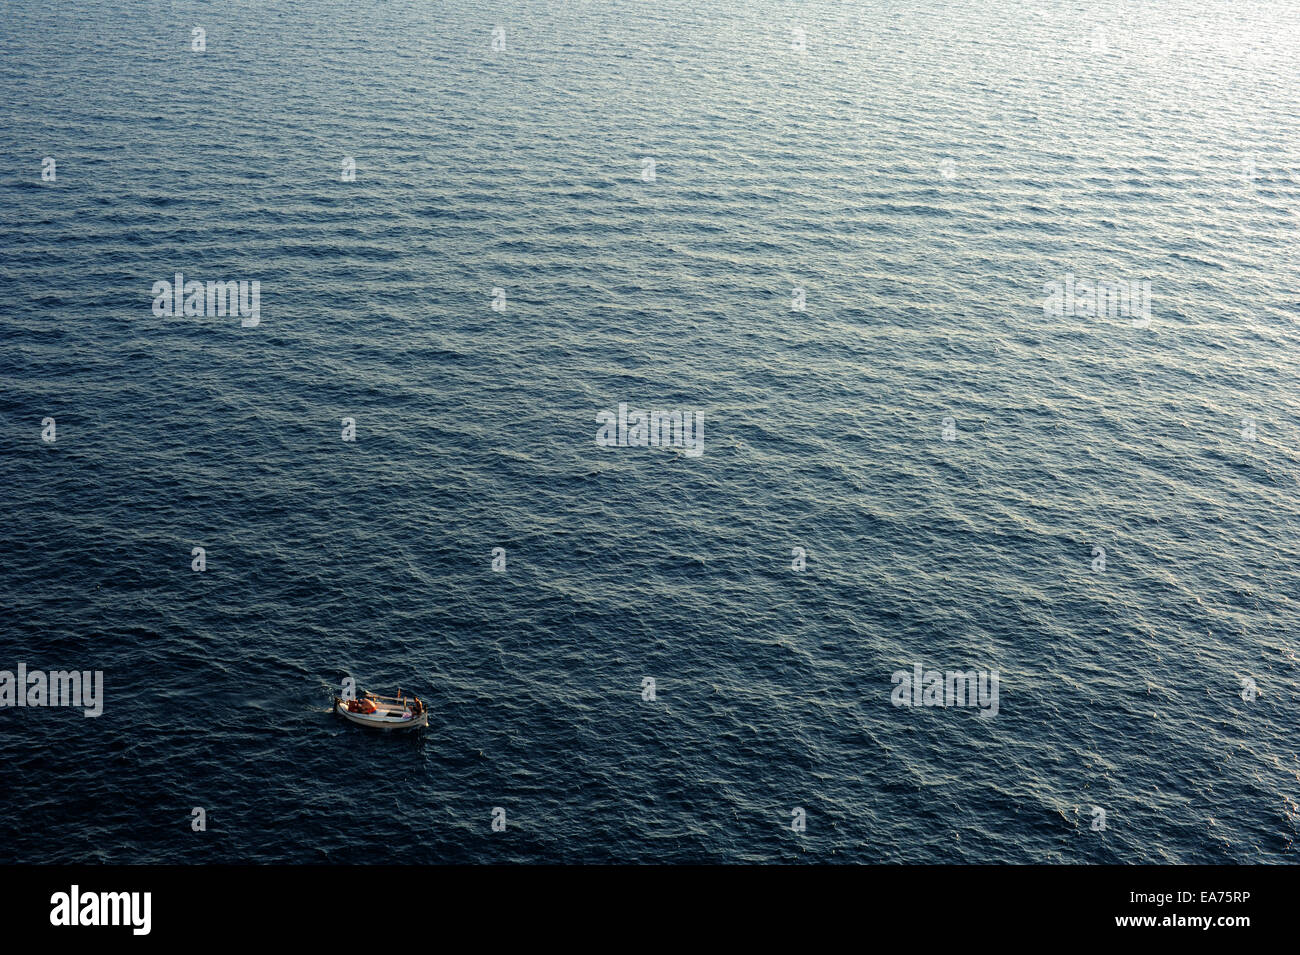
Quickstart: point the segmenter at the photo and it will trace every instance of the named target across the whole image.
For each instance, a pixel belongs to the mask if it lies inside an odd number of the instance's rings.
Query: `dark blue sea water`
[[[0,862],[1297,862],[1300,494],[1300,21],[1294,3],[1172,0],[1139,3],[528,0],[63,3],[10,0],[0,24],[0,668],[103,670],[103,716],[62,708],[0,708]],[[379,736],[332,715],[329,694],[349,673],[366,688],[420,692],[433,715],[423,736]],[[598,447],[596,415],[620,405],[701,413],[704,449]],[[174,277],[260,282],[260,319],[154,315],[152,286]],[[999,709],[893,706],[891,674],[913,669],[998,671]],[[1045,287],[1069,277],[1150,283],[1150,320],[1044,309]]]

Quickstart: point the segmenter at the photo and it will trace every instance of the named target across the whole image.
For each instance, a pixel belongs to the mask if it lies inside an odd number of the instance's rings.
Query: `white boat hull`
[[[348,711],[344,700],[335,699],[335,711],[350,721],[359,725],[387,731],[396,730],[407,730],[428,726],[428,714],[427,710],[417,716],[403,717],[400,711],[383,707],[378,708],[374,713],[356,713]]]

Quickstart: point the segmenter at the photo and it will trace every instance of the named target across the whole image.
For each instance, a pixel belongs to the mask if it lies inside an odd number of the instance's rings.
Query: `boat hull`
[[[402,719],[396,715],[391,715],[383,711],[370,714],[348,712],[344,700],[336,699],[334,708],[337,713],[355,724],[384,731],[399,731],[427,727],[428,723],[428,711],[408,719]]]

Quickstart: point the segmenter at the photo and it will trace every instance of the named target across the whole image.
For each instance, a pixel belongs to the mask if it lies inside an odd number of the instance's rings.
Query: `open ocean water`
[[[1300,603],[1300,10],[1292,2],[582,1],[10,2],[0,17],[0,668],[103,670],[103,711],[0,709],[0,862],[822,862],[1297,863]],[[349,673],[366,688],[420,692],[432,709],[422,737],[374,735],[331,714],[329,693]],[[704,449],[598,447],[596,414],[620,405],[701,413]],[[914,667],[999,673],[999,711],[892,705],[892,674]],[[260,281],[260,320],[154,315],[153,284],[186,279]],[[1150,283],[1149,318],[1045,309],[1046,287],[1069,278]]]

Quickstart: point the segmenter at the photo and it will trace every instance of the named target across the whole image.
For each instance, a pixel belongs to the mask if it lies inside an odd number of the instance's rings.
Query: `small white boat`
[[[338,697],[334,698],[335,712],[358,725],[384,730],[402,730],[428,726],[428,713],[426,705],[417,697],[389,697],[363,692],[358,698],[347,700]]]

